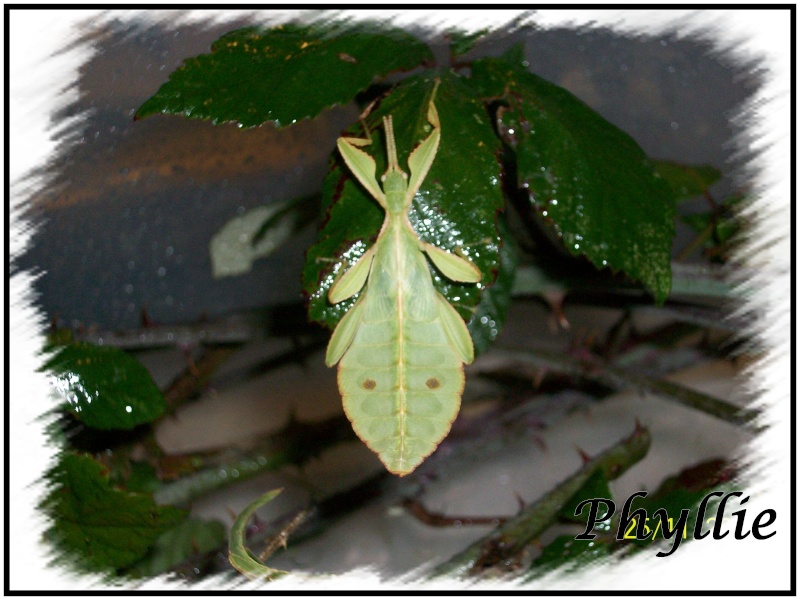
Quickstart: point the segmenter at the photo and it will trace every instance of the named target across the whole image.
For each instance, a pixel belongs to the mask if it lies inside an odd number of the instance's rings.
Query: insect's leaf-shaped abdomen
[[[346,413],[359,437],[376,453],[391,472],[401,475],[409,473],[430,454],[447,434],[458,412],[464,383],[462,363],[449,341],[439,317],[431,276],[416,235],[405,223],[399,222],[383,234],[376,244],[375,255],[366,288],[361,322],[352,344],[340,362],[338,379]]]

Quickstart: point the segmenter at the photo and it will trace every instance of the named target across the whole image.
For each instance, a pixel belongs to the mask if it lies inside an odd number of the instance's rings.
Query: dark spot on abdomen
[[[375,380],[369,378],[364,380],[361,384],[363,388],[367,390],[371,390],[375,388],[377,384]]]
[[[435,389],[439,387],[440,387],[440,382],[437,378],[433,377],[430,377],[426,382],[426,386],[430,389]]]

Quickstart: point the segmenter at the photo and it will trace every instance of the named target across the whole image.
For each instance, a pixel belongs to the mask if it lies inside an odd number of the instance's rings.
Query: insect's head
[[[392,119],[391,115],[383,118],[385,132],[387,143],[388,167],[381,179],[383,183],[383,189],[386,196],[387,210],[391,213],[397,213],[401,214],[405,212],[407,208],[407,204],[406,193],[408,176],[399,166],[398,162],[393,129]]]

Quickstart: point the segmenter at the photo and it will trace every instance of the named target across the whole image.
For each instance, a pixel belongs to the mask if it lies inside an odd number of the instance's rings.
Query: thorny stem
[[[515,557],[553,522],[562,506],[580,489],[597,469],[602,469],[607,479],[615,479],[645,456],[650,446],[651,439],[648,430],[638,425],[633,434],[584,464],[580,470],[518,514],[501,525],[494,531],[434,569],[432,576],[460,576],[477,573],[481,570],[506,563]]]
[[[310,514],[308,510],[301,510],[276,534],[269,540],[265,547],[259,555],[259,560],[264,563],[281,547],[286,548],[288,538],[306,519]]]
[[[188,368],[173,381],[164,393],[167,408],[165,414],[172,414],[178,406],[203,391],[218,368],[222,365],[239,350],[239,346],[225,345],[205,348],[201,357],[194,363],[193,368]]]
[[[354,439],[351,425],[343,415],[318,422],[300,424],[293,420],[281,431],[241,458],[224,462],[215,466],[202,470],[165,485],[154,493],[154,500],[160,504],[180,505],[237,482],[245,480],[264,472],[276,469],[289,464],[299,464],[342,441]]]
[[[499,349],[495,351],[508,359],[543,367],[559,372],[586,378],[616,389],[633,387],[643,391],[653,393],[670,400],[701,411],[733,424],[743,426],[752,431],[756,430],[751,422],[759,415],[758,411],[742,408],[733,404],[667,381],[632,372],[628,370],[610,365],[604,365],[600,368],[587,369],[580,361],[568,357],[562,354],[543,350],[519,350]]]
[[[423,523],[430,526],[438,527],[482,525],[496,525],[504,523],[509,517],[484,517],[450,516],[428,510],[419,500],[408,498],[403,501],[403,506],[416,518]]]

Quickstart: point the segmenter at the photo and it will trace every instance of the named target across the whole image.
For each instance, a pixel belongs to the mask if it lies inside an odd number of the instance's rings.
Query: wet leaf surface
[[[611,124],[570,93],[527,71],[521,57],[513,51],[503,57],[478,60],[472,66],[473,84],[484,98],[500,98],[509,105],[498,110],[498,127],[502,137],[516,153],[519,186],[527,189],[536,210],[554,229],[566,248],[574,255],[584,255],[598,268],[620,270],[643,283],[661,303],[670,291],[670,254],[674,225],[674,203],[669,185],[654,175],[653,165],[632,138]]]
[[[305,118],[314,117],[324,110],[338,104],[346,104],[372,84],[374,79],[399,70],[408,70],[433,60],[430,50],[425,44],[399,30],[367,25],[349,26],[332,24],[303,26],[287,24],[270,29],[246,28],[227,33],[214,43],[210,53],[188,59],[172,74],[167,82],[137,111],[137,118],[159,113],[180,114],[191,118],[210,119],[215,123],[235,121],[246,128],[269,122],[283,128]]]
[[[130,355],[116,348],[99,346],[84,342],[63,345],[44,365],[41,370],[50,372],[53,376],[55,388],[75,417],[90,427],[98,429],[131,429],[141,424],[150,422],[162,415],[166,407],[164,398],[146,368]]]
[[[610,556],[609,544],[585,540],[576,540],[574,536],[568,535],[560,535],[544,548],[541,555],[531,563],[531,568],[535,569],[537,573],[546,570],[554,569],[564,565],[569,565],[569,571]]]
[[[505,323],[511,301],[511,293],[514,286],[518,257],[512,236],[504,219],[501,215],[497,221],[498,230],[502,241],[499,248],[499,263],[497,267],[497,276],[493,284],[485,289],[471,319],[467,323],[474,345],[476,356],[489,349]]]

